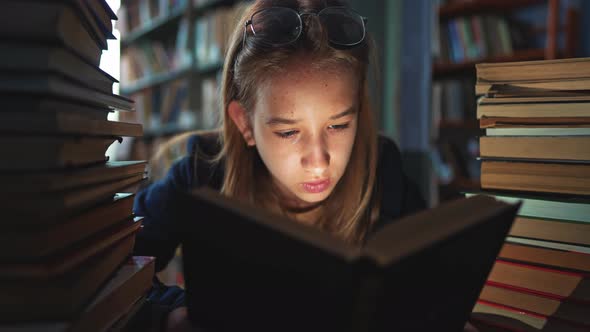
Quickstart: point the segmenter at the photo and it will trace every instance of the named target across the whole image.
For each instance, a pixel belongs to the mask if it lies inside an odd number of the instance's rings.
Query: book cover
[[[171,217],[183,225],[183,259],[189,316],[202,327],[226,331],[238,329],[265,331],[337,330],[342,331],[398,331],[461,330],[467,319],[513,220],[517,207],[482,197],[455,201],[433,210],[417,214],[392,223],[371,236],[363,247],[348,245],[320,230],[253,209],[210,192],[198,192],[175,201],[175,214]],[[199,210],[199,221],[191,218]]]

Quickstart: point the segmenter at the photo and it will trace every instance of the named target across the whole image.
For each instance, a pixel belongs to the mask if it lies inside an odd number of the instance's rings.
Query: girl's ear
[[[241,133],[245,141],[248,146],[255,146],[255,141],[250,122],[250,120],[246,111],[239,102],[234,100],[229,103],[228,109],[228,113],[230,117]]]

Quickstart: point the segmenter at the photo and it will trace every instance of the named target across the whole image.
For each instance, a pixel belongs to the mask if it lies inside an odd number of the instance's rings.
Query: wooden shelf
[[[529,6],[536,5],[540,5],[547,2],[544,0],[474,0],[470,1],[464,0],[466,1],[458,1],[450,3],[451,4],[441,6],[438,11],[440,20],[445,20],[460,16],[465,16],[481,14],[502,13]]]
[[[121,39],[121,47],[123,48],[139,40],[163,30],[167,27],[177,24],[185,13],[188,7],[184,6],[175,9],[168,14],[168,15],[155,18],[148,23],[144,26],[137,28],[130,32],[125,36]]]
[[[142,78],[128,85],[121,87],[120,91],[122,95],[130,95],[145,89],[168,83],[177,79],[182,78],[191,74],[197,72],[201,75],[210,75],[217,72],[222,69],[223,65],[222,63],[214,63],[209,65],[197,66],[187,66],[173,70],[173,71],[155,74],[151,76]]]
[[[433,65],[432,72],[433,78],[437,79],[449,76],[469,74],[473,75],[475,71],[475,64],[489,62],[508,62],[521,61],[542,60],[545,56],[545,49],[539,48],[541,49],[532,49],[518,50],[511,54],[507,55],[487,57],[486,58],[476,59],[459,63],[434,63]]]
[[[158,33],[162,30],[176,25],[187,11],[187,5],[175,9],[165,16],[158,17],[153,19],[147,24],[127,33],[121,40],[121,47],[124,48],[139,40]],[[229,6],[241,1],[239,0],[212,0],[207,3],[194,8],[192,9],[193,17],[200,16],[213,9],[223,6]],[[244,2],[248,0],[240,0]]]
[[[123,95],[130,95],[138,92],[145,89],[166,83],[170,82],[177,79],[181,78],[192,72],[193,68],[192,66],[185,66],[168,72],[160,73],[156,74],[146,77],[140,79],[128,85],[122,86],[121,85],[120,92]]]

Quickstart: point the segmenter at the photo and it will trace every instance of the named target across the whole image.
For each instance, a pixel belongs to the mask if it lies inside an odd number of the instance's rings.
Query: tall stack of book
[[[481,181],[483,193],[508,202],[523,201],[522,206],[502,250],[473,311],[473,318],[483,331],[590,331],[590,58],[589,58],[477,65],[476,93],[485,95],[479,100],[477,113],[481,128],[485,128],[486,135],[480,138],[480,155],[482,160]]]
[[[105,155],[108,147],[125,136],[142,136],[142,125],[108,121],[107,114],[115,109],[133,111],[133,101],[112,94],[112,85],[116,80],[98,68],[102,51],[107,48],[107,39],[113,38],[111,20],[117,18],[104,0],[63,0],[57,1],[4,0],[0,17],[0,170],[0,205],[3,221],[0,240],[0,330],[11,331],[20,329],[46,331],[97,331],[106,329],[123,317],[125,313],[141,304],[153,276],[153,257],[130,257],[141,219],[132,215],[133,192],[145,177],[145,161],[109,161]]]

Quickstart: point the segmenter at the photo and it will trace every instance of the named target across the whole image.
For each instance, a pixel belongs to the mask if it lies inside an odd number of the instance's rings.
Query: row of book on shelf
[[[180,130],[186,130],[198,128],[205,129],[212,129],[217,126],[219,117],[219,88],[221,71],[215,75],[210,75],[201,79],[199,88],[201,97],[198,104],[190,104],[189,79],[178,79],[156,86],[143,89],[131,95],[136,104],[136,112],[121,112],[119,119],[123,121],[143,124],[144,129],[151,132],[161,131],[165,128],[176,128]]]
[[[137,30],[150,25],[154,21],[160,19],[164,19],[177,12],[184,10],[189,2],[188,0],[125,0],[119,9],[118,14],[119,19],[117,27],[123,36],[124,35],[132,31]]]
[[[477,65],[476,93],[483,95],[477,106],[477,117],[485,135],[480,138],[481,178],[482,193],[507,202],[522,201],[522,206],[476,305],[471,318],[485,331],[587,331],[590,325],[590,278],[590,150],[590,58]]]
[[[164,20],[172,15],[177,14],[182,15],[186,10],[191,0],[124,0],[119,10],[118,15],[120,18],[118,28],[121,34],[125,35],[130,32],[147,27],[155,21]],[[202,8],[218,0],[192,0],[193,8]]]
[[[223,7],[197,18],[195,25],[195,55],[198,66],[210,66],[223,62],[223,57],[228,46],[230,35],[238,24],[243,13],[250,4],[244,1],[240,1],[229,7]]]
[[[0,30],[0,95],[0,151],[1,207],[5,221],[0,236],[0,292],[0,331],[101,331],[112,327],[123,328],[143,305],[154,271],[154,259],[150,257],[131,257],[136,235],[143,220],[132,212],[135,191],[145,179],[145,161],[109,161],[105,155],[108,147],[129,137],[142,136],[142,125],[107,120],[108,115],[116,109],[132,113],[134,106],[131,100],[111,93],[116,80],[98,67],[108,39],[113,39],[111,20],[117,17],[105,1],[83,1],[35,2],[14,0],[3,2],[2,23]]]
[[[177,80],[158,86],[144,89],[132,95],[135,102],[137,111],[134,113],[120,113],[120,119],[127,121],[140,123],[144,125],[144,129],[149,130],[157,129],[160,125],[175,124],[188,127],[194,125],[194,113],[189,110],[188,81],[185,79]]]
[[[440,21],[435,32],[434,48],[436,61],[444,63],[457,63],[489,57],[507,55],[512,54],[514,50],[534,47],[530,24],[504,16],[492,15],[476,15],[474,16],[464,16]]]
[[[124,47],[121,53],[121,79],[123,83],[122,90],[137,83],[141,79],[146,80],[158,74],[184,70],[191,66],[191,56],[188,42],[189,34],[189,25],[188,20],[182,19],[179,23],[177,31],[178,32],[165,40],[156,40],[144,41]]]
[[[139,81],[156,75],[178,70],[189,69],[202,69],[220,65],[223,61],[223,57],[228,45],[229,36],[236,25],[238,19],[248,4],[244,2],[238,2],[232,6],[223,6],[199,16],[192,25],[194,40],[194,51],[190,50],[188,40],[191,23],[184,17],[180,22],[176,34],[166,40],[156,40],[144,41],[134,45],[124,47],[121,56],[121,78],[124,83],[122,89]],[[193,51],[196,64],[192,64],[191,55]]]
[[[141,80],[147,80],[155,76],[177,71],[181,71],[189,69],[191,65],[191,55],[188,46],[188,20],[182,20],[179,25],[178,32],[176,39],[165,41],[144,41],[135,45],[126,46],[121,54],[121,79],[124,84],[122,90],[137,83]]]

